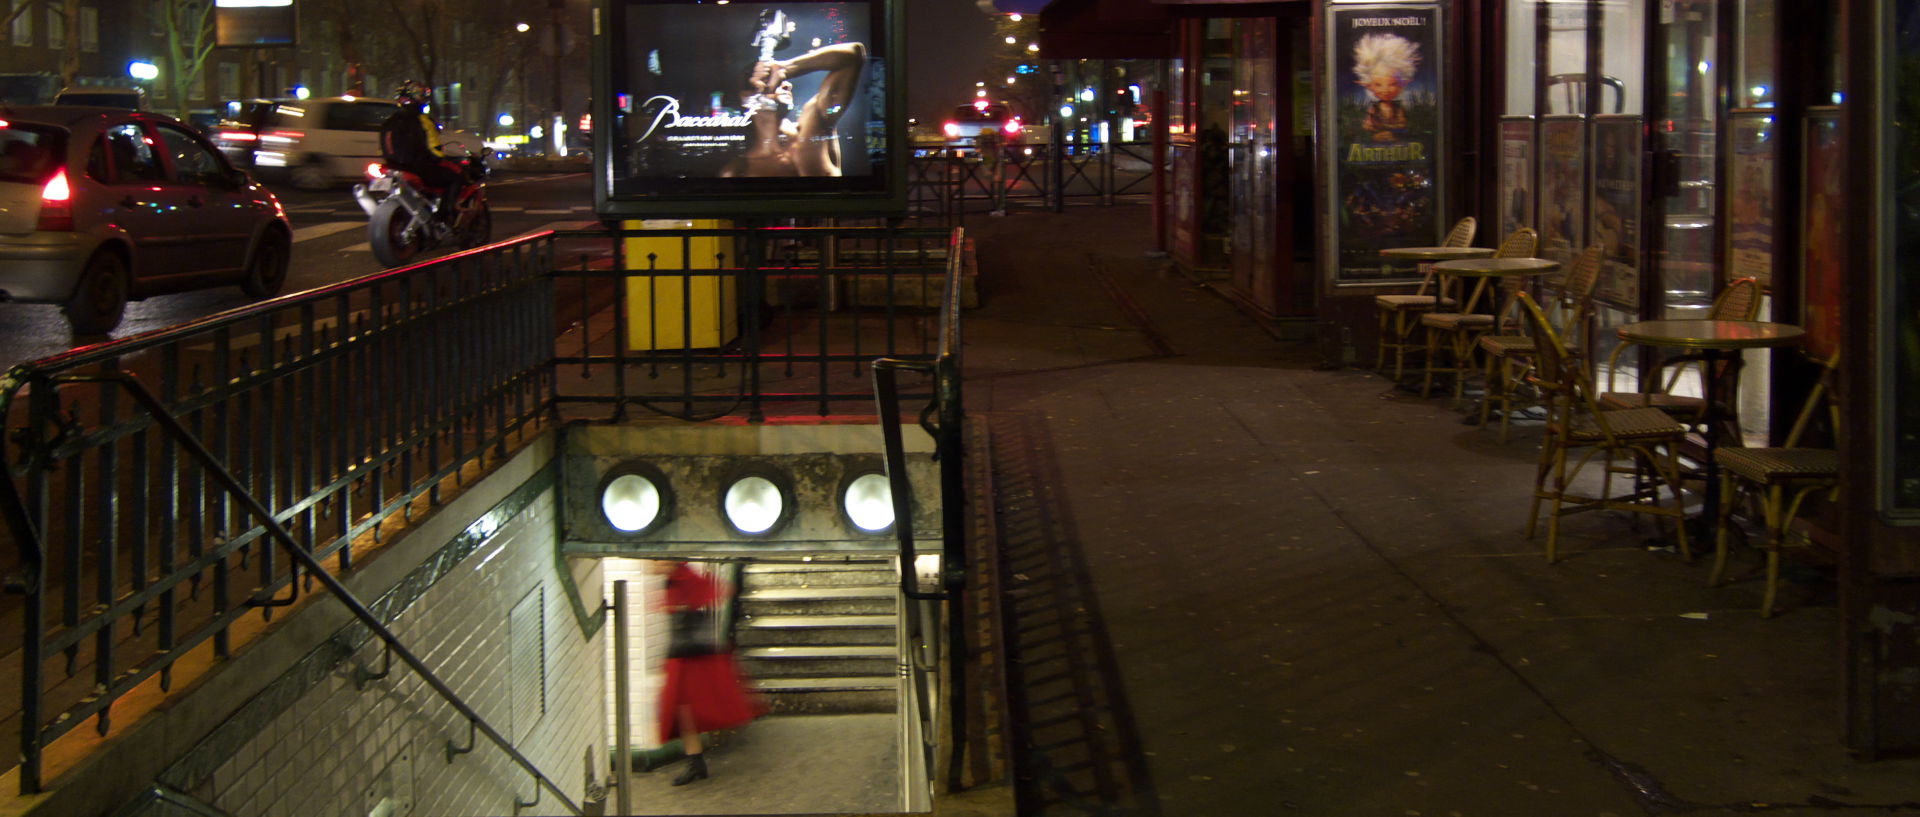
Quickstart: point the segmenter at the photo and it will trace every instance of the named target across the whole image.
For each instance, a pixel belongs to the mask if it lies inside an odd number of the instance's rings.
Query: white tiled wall
[[[629,627],[630,686],[629,690],[631,738],[636,749],[653,749],[659,746],[656,706],[663,677],[667,632],[666,617],[654,611],[665,579],[644,574],[645,559],[608,558],[603,560],[606,599],[611,603],[614,581],[628,581],[627,600],[632,623]],[[616,664],[613,660],[611,619],[606,636],[607,650],[605,679],[607,720],[605,728],[610,740],[616,734],[614,702]]]
[[[556,572],[553,494],[548,491],[434,586],[390,625],[403,642],[503,735],[527,734],[517,747],[577,804],[583,800],[589,775],[605,779],[603,629],[586,638]],[[384,794],[396,801],[390,817],[441,815],[512,815],[515,798],[531,799],[537,788],[530,777],[482,736],[472,752],[447,761],[446,741],[467,742],[466,721],[398,660],[389,676],[356,691],[349,661],[283,713],[215,773],[201,796],[230,814],[269,817],[372,814]],[[547,679],[545,712],[531,729],[512,723],[509,689],[508,611],[535,586],[544,586]],[[376,640],[355,656],[360,665],[378,670],[383,652]],[[535,814],[564,812],[549,793],[542,793],[540,804],[521,812]],[[583,586],[592,599],[602,583],[597,570]]]

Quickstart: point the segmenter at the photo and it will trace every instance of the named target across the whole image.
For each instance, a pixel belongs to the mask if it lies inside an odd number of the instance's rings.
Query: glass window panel
[[[1739,32],[1736,41],[1740,50],[1739,71],[1733,89],[1734,108],[1774,107],[1775,102],[1776,75],[1775,62],[1777,42],[1776,9],[1778,0],[1742,0],[1738,19]]]
[[[1646,0],[1629,0],[1603,4],[1599,113],[1639,114],[1643,112],[1645,56],[1645,41]]]
[[[1506,30],[1505,113],[1509,115],[1530,115],[1534,113],[1536,74],[1536,48],[1539,11],[1541,4],[1538,0],[1506,0]]]
[[[1547,114],[1583,113],[1578,96],[1584,84],[1587,68],[1589,5],[1562,2],[1545,4],[1546,32],[1546,72],[1548,79],[1544,107]]]

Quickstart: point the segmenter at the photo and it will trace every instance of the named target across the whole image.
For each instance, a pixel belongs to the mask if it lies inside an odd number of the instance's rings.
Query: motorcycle
[[[489,242],[491,234],[491,216],[483,181],[488,172],[483,157],[476,154],[460,160],[468,179],[450,217],[440,211],[443,189],[427,186],[417,174],[377,163],[367,165],[368,182],[354,185],[353,196],[369,217],[368,240],[375,258],[386,268],[404,265],[422,254],[441,247],[472,248]]]

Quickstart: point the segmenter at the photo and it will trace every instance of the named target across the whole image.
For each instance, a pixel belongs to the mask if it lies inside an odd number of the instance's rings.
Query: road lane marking
[[[344,221],[334,221],[300,228],[293,230],[293,241],[297,243],[338,233],[364,226],[366,222]]]

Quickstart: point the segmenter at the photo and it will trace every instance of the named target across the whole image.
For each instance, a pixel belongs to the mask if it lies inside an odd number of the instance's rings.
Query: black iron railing
[[[22,691],[10,718],[21,734],[22,791],[41,789],[43,749],[89,720],[106,735],[115,703],[143,682],[170,688],[177,659],[199,648],[230,657],[234,622],[296,602],[321,570],[343,574],[393,526],[440,502],[442,490],[479,477],[531,434],[562,418],[617,422],[639,409],[689,419],[780,411],[821,414],[870,403],[866,366],[873,358],[934,359],[949,270],[947,232],[875,228],[756,228],[539,233],[15,367],[0,379],[0,416],[6,424],[0,502],[12,548],[0,549],[9,578],[0,604],[17,609],[26,626],[16,635]],[[238,482],[237,494],[146,412],[130,412],[117,377],[146,383],[158,404]],[[239,496],[255,497],[274,524],[247,513]],[[274,526],[283,527],[293,544],[273,548]],[[932,395],[931,381],[904,393],[908,400]],[[638,315],[655,327],[644,339],[633,330]],[[672,260],[656,248],[678,243],[685,250]]]

